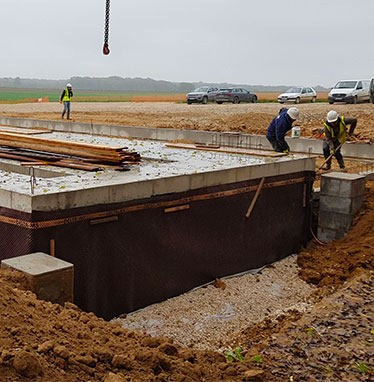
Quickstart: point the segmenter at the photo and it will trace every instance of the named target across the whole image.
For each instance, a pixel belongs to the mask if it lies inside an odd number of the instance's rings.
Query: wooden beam
[[[259,185],[256,191],[255,195],[245,216],[247,217],[245,218],[249,218],[253,210],[260,193],[263,186],[264,184],[265,178],[264,176],[261,180]]]

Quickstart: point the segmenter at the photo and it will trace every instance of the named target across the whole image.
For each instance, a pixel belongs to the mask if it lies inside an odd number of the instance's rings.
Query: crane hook
[[[110,11],[110,0],[106,0],[105,22],[104,35],[104,40],[103,53],[104,55],[108,55],[110,53],[109,46],[109,31]]]

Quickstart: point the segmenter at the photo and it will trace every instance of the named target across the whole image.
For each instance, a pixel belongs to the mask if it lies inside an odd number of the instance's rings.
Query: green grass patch
[[[111,92],[89,91],[77,91],[73,89],[74,94],[73,101],[76,102],[131,102],[132,96],[162,96],[175,95],[171,93],[158,93],[146,92],[142,93],[136,92]],[[63,89],[59,90],[48,90],[8,89],[0,88],[0,103],[36,102],[36,99],[48,97],[50,102],[58,102],[60,98]]]

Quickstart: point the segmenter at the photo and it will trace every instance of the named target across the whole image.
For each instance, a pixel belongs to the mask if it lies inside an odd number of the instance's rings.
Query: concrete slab
[[[6,266],[13,269],[20,271],[29,275],[36,276],[42,275],[72,268],[73,264],[57,258],[51,256],[41,252],[30,254],[4,260],[1,261],[2,266]]]
[[[331,173],[321,175],[321,195],[325,195],[343,197],[355,197],[364,195],[365,191],[365,184],[366,180],[364,175],[353,174],[338,172],[333,172]]]
[[[63,304],[66,302],[73,302],[74,276],[74,268],[73,264],[60,259],[55,258],[44,253],[39,252],[4,260],[1,263],[1,267],[6,267],[11,268],[23,273],[26,277],[29,288],[36,294],[38,298],[55,303]]]
[[[15,171],[1,170],[2,159],[0,162],[0,200],[4,201],[3,206],[24,212],[61,210],[110,203],[118,203],[171,193],[188,191],[206,187],[232,183],[304,171],[314,171],[314,159],[304,155],[292,155],[274,158],[238,154],[220,153],[190,149],[179,149],[167,147],[164,142],[110,137],[70,133],[54,132],[48,134],[48,138],[121,146],[140,153],[143,159],[140,164],[129,166],[129,171],[121,172],[110,170],[91,172],[45,166],[39,166],[35,169],[36,185],[32,191],[29,174],[17,170],[17,161],[7,161],[7,169]]]

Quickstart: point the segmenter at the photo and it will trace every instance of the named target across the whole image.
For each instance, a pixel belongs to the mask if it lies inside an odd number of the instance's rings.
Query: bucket
[[[294,126],[292,129],[291,137],[294,138],[299,138],[301,133],[301,131],[300,126]]]

